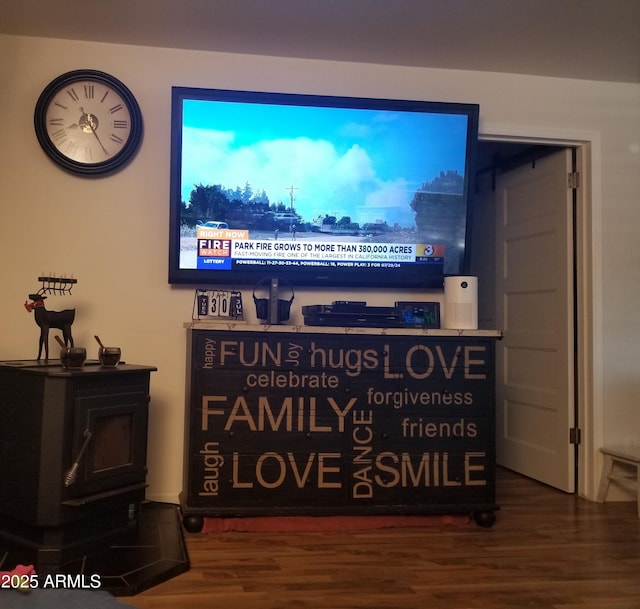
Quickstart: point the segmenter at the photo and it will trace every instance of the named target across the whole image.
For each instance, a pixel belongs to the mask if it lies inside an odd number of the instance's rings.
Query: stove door
[[[76,397],[71,462],[64,481],[69,497],[77,497],[101,493],[121,487],[145,481],[146,477],[147,427],[148,419],[148,395],[144,391],[118,394],[83,396]]]

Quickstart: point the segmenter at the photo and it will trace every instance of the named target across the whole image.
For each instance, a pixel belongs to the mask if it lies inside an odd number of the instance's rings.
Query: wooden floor
[[[140,609],[502,609],[517,608],[540,609],[640,609],[640,525],[635,502],[596,504],[556,491],[508,471],[499,470],[497,498],[501,509],[493,529],[482,529],[472,522],[462,527],[404,528],[338,533],[265,534],[256,533],[186,534],[192,570],[133,597],[120,597],[121,601]]]

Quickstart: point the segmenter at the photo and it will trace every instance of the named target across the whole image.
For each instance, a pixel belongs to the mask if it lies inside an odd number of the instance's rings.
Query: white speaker
[[[476,276],[451,276],[444,279],[444,298],[445,304],[444,327],[448,329],[478,329],[478,281]]]

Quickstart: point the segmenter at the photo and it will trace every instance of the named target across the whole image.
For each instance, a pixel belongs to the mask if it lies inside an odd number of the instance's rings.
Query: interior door
[[[570,441],[570,430],[575,424],[574,386],[573,191],[567,179],[572,170],[572,153],[566,149],[499,176],[496,185],[496,320],[505,337],[497,345],[496,449],[498,464],[568,492],[575,491],[575,450]]]

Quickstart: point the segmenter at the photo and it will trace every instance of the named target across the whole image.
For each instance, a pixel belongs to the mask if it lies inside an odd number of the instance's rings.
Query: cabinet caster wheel
[[[202,516],[192,515],[188,515],[183,517],[183,525],[186,531],[192,533],[200,533],[204,525],[204,519]]]
[[[480,512],[474,512],[473,517],[477,525],[484,528],[491,528],[496,521],[496,517],[494,511],[482,511]]]

